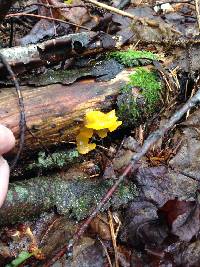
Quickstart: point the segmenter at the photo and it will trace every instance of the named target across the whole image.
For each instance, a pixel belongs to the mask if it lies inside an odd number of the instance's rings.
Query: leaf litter
[[[168,146],[176,147],[176,137],[181,141],[176,152],[164,161],[159,160],[160,155],[155,148],[139,161],[137,168],[132,169],[125,183],[132,181],[137,185],[139,195],[125,207],[119,210],[118,214],[122,222],[117,241],[118,245],[119,261],[122,266],[137,266],[137,262],[141,266],[199,266],[200,258],[200,243],[199,239],[200,215],[198,194],[199,190],[199,129],[200,125],[198,109],[186,118],[168,136],[163,138],[158,150],[162,148],[163,153],[167,152]],[[133,23],[130,18],[116,14],[110,14],[85,3],[85,1],[74,1],[67,3],[65,7],[58,8],[62,3],[56,0],[48,0],[47,3],[57,8],[48,9],[44,6],[37,10],[39,15],[52,16],[58,19],[62,18],[77,25],[75,31],[83,31],[80,26],[84,26],[94,31],[103,31],[120,39],[120,44],[136,43],[138,40],[138,46],[142,48],[141,39],[151,51],[162,52],[174,60],[163,59],[163,64],[169,68],[179,67],[182,72],[187,72],[196,77],[194,73],[199,70],[199,47],[195,46],[184,49],[174,48],[174,52],[160,48],[161,43],[169,46],[179,40],[180,32],[186,39],[194,36],[194,45],[196,36],[199,32],[194,5],[190,3],[165,3],[149,3],[149,6],[141,6],[130,0],[124,11],[141,18],[145,18],[148,23]],[[108,231],[106,223],[102,227],[102,222],[96,219],[92,238],[84,237],[79,245],[75,247],[75,258],[74,262],[67,260],[67,266],[74,264],[78,266],[105,266],[106,255],[110,255],[112,263],[115,257],[109,234],[104,239],[103,227]],[[140,150],[140,145],[133,136],[137,138],[136,129],[131,134],[117,151],[113,147],[114,155],[110,156],[108,151],[103,154],[103,179],[116,179],[130,161],[134,154]],[[56,37],[60,32],[67,34],[75,30],[69,25],[64,24],[56,25],[56,23],[41,19],[33,25],[32,21],[24,21],[34,28],[25,35],[20,32],[15,34],[14,43],[22,45],[26,45],[36,43],[50,37]],[[74,83],[77,79],[92,75],[96,77],[104,76],[105,73],[94,73],[94,67],[88,73],[74,75],[69,81],[63,80],[54,82]],[[111,38],[104,37],[104,47],[109,47]],[[152,121],[146,123],[146,132],[151,132]],[[94,235],[94,231],[101,240],[108,240],[102,244]],[[36,85],[41,85],[38,80],[30,82]],[[170,139],[171,143],[165,144],[166,138]],[[159,159],[153,163],[150,158]],[[52,70],[46,69],[45,74]],[[179,81],[183,77],[180,73]],[[187,57],[189,52],[189,65]],[[180,46],[185,44],[180,42]]]

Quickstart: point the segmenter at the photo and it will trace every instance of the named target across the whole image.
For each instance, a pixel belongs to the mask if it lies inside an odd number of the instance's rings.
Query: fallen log
[[[110,50],[116,47],[116,43],[114,39],[108,34],[104,33],[86,32],[71,34],[60,37],[42,42],[43,43],[32,44],[24,46],[17,46],[9,48],[0,49],[0,52],[5,58],[9,64],[16,73],[22,73],[26,72],[31,69],[36,69],[40,66],[48,66],[51,64],[59,63],[60,61],[64,61],[72,57],[83,55],[88,55],[101,52],[102,51]],[[0,68],[1,72],[0,76],[1,78],[5,77],[5,69],[2,63],[0,63]]]
[[[82,119],[87,111],[93,109],[100,109],[106,111],[112,109],[121,88],[127,81],[131,71],[125,70],[117,74],[116,78],[108,82],[96,82],[91,79],[77,82],[69,86],[58,84],[51,85],[43,87],[31,87],[25,86],[21,88],[24,100],[26,115],[26,121],[28,129],[30,129],[34,136],[28,131],[26,131],[25,138],[25,144],[24,151],[32,151],[37,149],[41,149],[41,143],[47,147],[52,145],[74,141],[77,134],[82,124]],[[18,100],[15,93],[15,88],[2,88],[0,94],[0,122],[12,130],[18,142],[19,139],[19,113]],[[13,151],[13,152],[14,154],[17,149],[17,145]]]
[[[6,200],[0,210],[0,225],[11,224],[22,221],[28,218],[37,216],[44,211],[46,211],[56,207],[57,213],[73,218],[77,220],[81,220],[87,217],[92,207],[96,205],[108,189],[114,182],[110,179],[91,179],[83,172],[76,170],[69,170],[61,175],[56,174],[44,177],[36,177],[26,181],[13,183],[10,185]],[[104,210],[111,206],[115,208],[119,208],[119,206],[127,204],[129,201],[133,200],[137,193],[136,186],[131,181],[127,184],[121,185],[120,189],[108,204],[104,206],[103,210]]]

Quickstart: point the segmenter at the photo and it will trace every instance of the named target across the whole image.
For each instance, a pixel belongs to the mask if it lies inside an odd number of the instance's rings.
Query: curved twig
[[[11,170],[15,167],[23,149],[23,147],[25,139],[26,121],[25,113],[25,109],[24,105],[23,98],[19,84],[13,71],[3,54],[0,53],[0,59],[3,64],[7,70],[12,79],[16,89],[17,97],[18,95],[18,100],[20,111],[20,118],[19,122],[20,134],[19,148],[17,154],[14,159],[11,165]]]

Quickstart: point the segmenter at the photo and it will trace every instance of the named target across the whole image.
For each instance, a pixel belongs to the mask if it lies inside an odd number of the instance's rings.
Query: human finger
[[[5,153],[12,149],[14,147],[15,143],[15,138],[11,130],[4,126],[0,124],[0,155]]]
[[[1,156],[0,157],[0,208],[3,204],[4,200],[5,200],[8,189],[9,179],[10,169],[9,171],[9,166],[6,160]]]

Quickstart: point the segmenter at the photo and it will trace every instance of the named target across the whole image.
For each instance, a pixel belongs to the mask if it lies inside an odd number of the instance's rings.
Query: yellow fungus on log
[[[94,129],[96,130],[109,129],[111,132],[117,129],[117,127],[121,125],[122,123],[121,121],[117,121],[118,119],[116,115],[115,114],[115,110],[113,110],[107,113],[104,113],[100,111],[88,111],[90,112],[86,113],[85,120],[85,127],[88,128]]]
[[[89,139],[92,137],[93,133],[93,129],[89,129],[85,127],[84,127],[79,131],[81,132],[77,135],[76,140],[77,148],[80,154],[86,154],[90,151],[96,148],[96,144],[93,144],[89,143]]]
[[[95,149],[96,145],[97,144],[91,143],[89,143],[89,140],[92,136],[95,129],[95,133],[97,133],[99,137],[103,138],[107,136],[108,131],[112,132],[113,131],[117,129],[122,123],[122,121],[118,121],[118,119],[116,115],[115,114],[115,110],[113,110],[107,113],[104,113],[100,111],[90,111],[86,114],[85,119],[85,123],[84,127],[80,130],[80,132],[76,138],[78,153],[85,154],[94,149]]]

